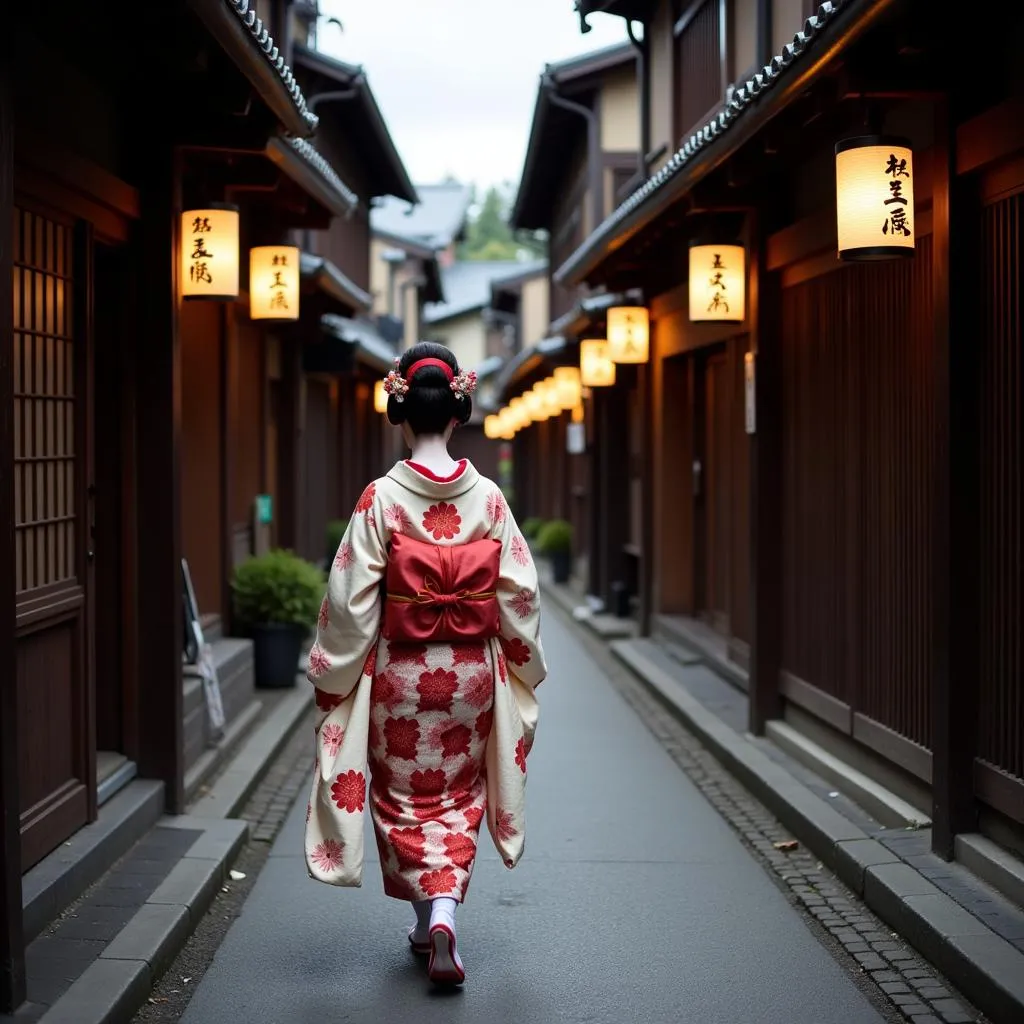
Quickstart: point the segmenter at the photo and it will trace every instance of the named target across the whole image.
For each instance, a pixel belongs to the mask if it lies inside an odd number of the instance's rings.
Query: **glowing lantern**
[[[562,411],[562,407],[557,388],[557,383],[553,377],[549,377],[537,384],[536,389],[540,392],[543,397],[545,405],[545,409],[549,418],[558,416]]]
[[[525,401],[522,396],[518,396],[510,400],[509,405],[510,410],[518,431],[530,425],[531,420],[527,410]]]
[[[249,283],[250,305],[250,318],[254,320],[272,320],[293,321],[299,319],[300,251],[296,246],[255,246],[250,251],[250,274]]]
[[[553,373],[560,405],[563,410],[572,409],[580,403],[582,391],[579,367],[557,367]]]
[[[374,392],[374,407],[376,412],[381,413],[386,413],[387,409],[388,395],[384,388],[384,383],[382,379],[375,383]]]
[[[531,419],[534,422],[546,420],[548,416],[546,405],[543,394],[535,388],[525,392],[523,396]]]
[[[610,358],[607,341],[603,340],[592,339],[580,341],[580,363],[581,383],[583,387],[603,387],[615,385],[616,377],[616,365]]]
[[[835,145],[838,255],[840,259],[850,261],[881,260],[913,256],[915,244],[914,182],[911,145],[907,139],[883,136],[863,136],[845,140]]]
[[[484,421],[484,430],[485,436],[489,439],[499,439],[501,436],[501,429],[498,415],[487,415]]]
[[[498,415],[498,428],[500,432],[500,437],[504,440],[512,440],[515,436],[516,430],[511,411],[508,407],[504,407]]]
[[[580,404],[572,408],[571,418],[571,422],[576,423],[580,423],[584,422],[584,406]]]
[[[739,322],[745,319],[745,249],[739,245],[693,245],[689,251],[689,319],[694,322]]]
[[[609,356],[614,363],[629,364],[647,363],[649,356],[649,317],[648,310],[641,306],[610,308],[607,313],[607,337],[609,348]]]
[[[239,291],[239,212],[237,207],[230,204],[210,204],[205,208],[184,211],[181,216],[181,281],[182,297],[189,300],[200,299],[227,301],[237,298]]]

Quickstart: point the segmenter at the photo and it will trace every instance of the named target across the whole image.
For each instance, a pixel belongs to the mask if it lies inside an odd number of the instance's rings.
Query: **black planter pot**
[[[555,583],[563,584],[568,582],[570,578],[572,565],[572,558],[570,552],[557,552],[550,555],[551,560],[553,575]]]
[[[256,687],[265,689],[293,687],[299,670],[298,664],[306,629],[302,626],[291,624],[262,624],[251,627],[250,634],[254,642],[254,677]]]

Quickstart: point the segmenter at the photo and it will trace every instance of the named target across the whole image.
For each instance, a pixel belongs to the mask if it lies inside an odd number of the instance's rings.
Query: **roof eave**
[[[339,177],[328,162],[310,143],[303,139],[275,137],[269,140],[266,149],[268,157],[287,175],[334,216],[347,216],[358,206],[359,198]]]
[[[318,74],[356,90],[356,96],[379,147],[379,151],[391,174],[377,182],[377,187],[372,191],[371,196],[392,195],[412,203],[419,203],[419,197],[397,150],[362,68],[347,64],[300,44],[295,47],[296,61],[303,64]]]
[[[297,137],[312,136],[319,119],[308,109],[306,99],[261,19],[256,17],[255,4],[248,0],[188,0],[192,9],[231,59],[247,78],[286,131]]]
[[[607,258],[627,244],[704,177],[718,168],[822,75],[841,49],[849,46],[873,28],[880,18],[903,0],[826,0],[795,37],[793,42],[735,93],[726,109],[687,140],[667,164],[621,204],[554,273],[554,280],[561,286],[574,286],[588,280]],[[798,61],[799,72],[785,74],[787,68],[813,46],[816,58]]]
[[[331,261],[318,255],[302,253],[302,273],[330,298],[356,312],[367,312],[372,308],[373,300],[371,295],[353,282]]]

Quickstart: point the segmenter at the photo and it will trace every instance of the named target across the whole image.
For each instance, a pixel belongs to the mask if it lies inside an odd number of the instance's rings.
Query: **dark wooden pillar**
[[[11,1011],[25,1000],[24,937],[22,923],[20,812],[17,736],[17,687],[15,641],[15,551],[14,540],[13,323],[12,316],[13,148],[14,122],[7,61],[0,68],[0,1011]]]
[[[601,465],[600,517],[599,526],[602,566],[600,596],[610,605],[612,601],[612,585],[620,581],[625,582],[625,547],[629,532],[630,490],[630,449],[628,425],[629,409],[629,392],[623,384],[605,389],[598,428],[598,442]]]
[[[300,345],[283,341],[279,344],[280,364],[280,398],[277,441],[278,447],[278,543],[281,547],[300,551],[301,547],[302,518],[301,513],[305,479],[305,460],[302,442],[304,415],[302,388],[302,350]]]
[[[932,843],[935,853],[952,860],[956,834],[975,829],[976,817],[973,782],[977,715],[977,670],[979,662],[978,581],[978,408],[979,378],[976,313],[979,294],[977,267],[979,216],[973,189],[956,177],[955,120],[946,102],[937,107],[933,171],[933,270],[934,356],[937,460],[934,501],[935,558],[934,611],[935,665],[932,699]]]
[[[596,388],[591,390],[591,397],[586,409],[587,459],[587,505],[585,513],[588,517],[588,594],[595,596],[601,596],[605,561],[602,547],[601,526],[603,517],[601,504],[602,488],[601,426],[603,418],[604,388]]]
[[[641,554],[639,570],[639,630],[641,636],[650,636],[654,596],[655,559],[654,524],[656,492],[654,476],[655,457],[654,442],[655,391],[654,387],[655,357],[652,345],[648,364],[638,367],[638,395],[642,436],[640,440],[640,473],[642,481],[640,539]]]
[[[749,283],[752,317],[750,348],[754,358],[755,394],[755,432],[749,437],[750,599],[749,729],[756,735],[762,735],[767,721],[781,716],[780,674],[782,626],[781,610],[782,572],[781,549],[782,527],[782,449],[781,290],[779,276],[766,268],[768,224],[751,216],[748,250],[751,254]]]
[[[232,618],[232,595],[230,583],[233,575],[234,541],[235,452],[240,436],[239,411],[239,343],[235,307],[226,303],[222,309],[220,328],[221,378],[221,409],[220,452],[222,478],[221,485],[220,520],[222,561],[220,614],[226,634],[230,631]]]
[[[140,294],[146,297],[140,305],[139,337],[146,340],[136,348],[136,375],[138,451],[137,475],[138,567],[139,593],[146,605],[138,620],[138,668],[139,767],[141,775],[165,781],[167,809],[174,814],[184,811],[182,640],[181,514],[180,451],[182,402],[182,382],[178,306],[178,255],[181,202],[180,153],[156,134],[160,127],[139,146],[140,179],[148,184],[142,189],[139,233],[141,247]]]

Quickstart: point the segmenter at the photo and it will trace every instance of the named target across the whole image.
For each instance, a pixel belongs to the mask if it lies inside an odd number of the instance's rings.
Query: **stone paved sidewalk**
[[[271,845],[295,800],[310,782],[313,759],[313,715],[312,708],[306,719],[298,726],[249,800],[240,816],[251,823],[250,840],[235,861],[234,870],[245,877],[228,881],[217,895],[209,911],[154,990],[148,1001],[133,1018],[133,1024],[170,1024],[180,1019],[222,940],[238,916],[269,855]]]
[[[955,990],[943,976],[886,926],[837,877],[795,841],[773,815],[737,781],[701,743],[640,682],[614,658],[605,645],[586,630],[578,629],[579,638],[632,708],[674,760],[736,832],[777,883],[806,914],[809,926],[849,972],[877,987],[900,1019],[918,1024],[985,1024],[987,1019]]]

